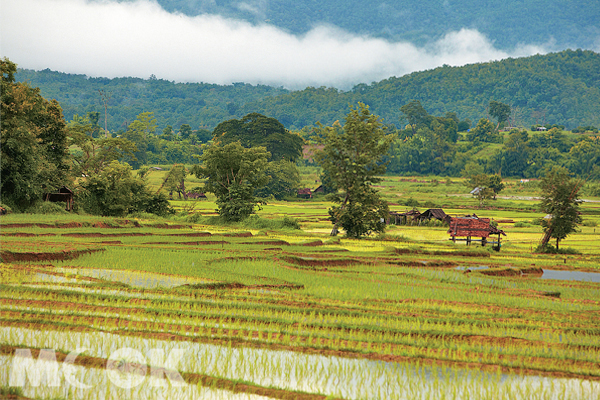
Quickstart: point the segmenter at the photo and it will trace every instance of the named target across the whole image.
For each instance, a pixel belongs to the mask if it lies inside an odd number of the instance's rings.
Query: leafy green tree
[[[478,142],[487,142],[492,143],[500,141],[501,137],[498,133],[492,122],[485,118],[481,118],[477,124],[475,128],[471,129],[471,131],[467,133],[467,140],[477,143]]]
[[[199,178],[206,178],[204,191],[215,194],[219,213],[226,221],[240,221],[252,214],[257,206],[265,202],[254,196],[254,191],[268,183],[269,178],[266,174],[267,166],[270,153],[263,147],[244,148],[238,141],[223,146],[215,145],[208,147],[200,158],[201,165],[195,165],[190,171]]]
[[[183,124],[180,126],[179,133],[180,137],[183,139],[188,139],[193,133],[191,126],[188,124]]]
[[[502,171],[503,175],[521,177],[525,176],[526,171],[529,166],[531,149],[530,149],[528,139],[528,133],[524,131],[513,130],[504,144],[503,148],[493,156],[490,163],[493,169],[496,170]]]
[[[505,184],[502,181],[502,179],[500,175],[496,174],[489,176],[488,185],[489,188],[493,190],[493,197],[495,201],[497,194],[498,194],[505,188]]]
[[[500,175],[489,175],[482,173],[473,175],[469,178],[469,187],[474,188],[475,191],[474,195],[478,198],[480,207],[484,206],[485,201],[493,198],[495,200],[498,193],[499,193],[503,190],[505,186]]]
[[[272,196],[276,199],[280,200],[287,196],[294,195],[300,186],[300,174],[295,164],[286,160],[281,160],[277,161],[273,161],[268,163],[266,171],[266,175],[270,177],[269,182],[264,186],[256,190],[255,194],[259,197],[266,198],[264,197]]]
[[[484,206],[486,200],[492,199],[495,195],[494,190],[490,186],[490,177],[486,174],[479,174],[471,177],[469,181],[469,187],[473,188],[473,195],[476,196],[479,202],[479,206],[480,208]]]
[[[135,121],[132,122],[128,127],[123,137],[135,144],[136,149],[133,153],[135,157],[126,157],[125,161],[129,163],[132,167],[136,169],[143,165],[147,164],[148,160],[148,155],[147,153],[149,144],[155,133],[157,125],[157,121],[152,112],[143,112],[138,115]]]
[[[61,107],[55,100],[47,101],[40,94],[39,89],[30,87],[26,84],[15,82],[16,65],[6,58],[0,60],[1,79],[0,118],[1,137],[0,142],[1,157],[0,190],[3,202],[8,203],[14,208],[24,210],[40,199],[43,191],[50,191],[71,181],[66,129]]]
[[[511,106],[492,100],[490,101],[488,111],[491,116],[496,119],[498,124],[496,129],[502,124],[506,123],[510,117],[511,111]]]
[[[569,170],[589,179],[593,179],[600,180],[600,139],[599,135],[594,137],[586,137],[572,147],[569,152],[570,157],[569,166]]]
[[[187,195],[185,191],[185,178],[187,174],[187,170],[183,164],[174,164],[169,171],[164,180],[161,186],[161,190],[164,186],[164,188],[171,193],[173,192],[177,192],[180,199],[183,192],[183,194],[185,199],[187,199]]]
[[[69,146],[72,150],[72,155],[73,169],[75,176],[82,177],[87,177],[99,174],[113,161],[122,159],[126,157],[130,158],[134,157],[133,153],[136,148],[134,144],[128,140],[123,138],[93,138],[94,127],[87,117],[80,117],[76,114],[73,120],[67,124],[67,129],[69,142]]]
[[[250,113],[239,120],[233,119],[221,123],[213,130],[213,139],[222,145],[239,141],[241,145],[248,148],[253,147],[265,147],[271,154],[271,158],[275,161],[283,159],[290,161],[294,161],[302,156],[302,151],[303,139],[299,136],[288,131],[277,119],[268,117],[257,113]]]
[[[358,103],[357,109],[352,107],[346,118],[343,128],[335,127],[322,127],[321,138],[324,149],[315,155],[323,170],[327,172],[340,192],[333,194],[333,201],[340,205],[331,207],[329,211],[330,219],[334,225],[331,235],[337,235],[339,226],[344,229],[347,236],[358,238],[371,232],[385,232],[385,221],[389,216],[389,209],[387,204],[371,186],[381,180],[378,176],[384,173],[386,169],[383,160],[393,140],[393,135],[387,135],[379,117],[370,113],[369,107],[362,103]]]
[[[541,244],[542,248],[546,246],[551,238],[556,238],[556,249],[559,250],[559,242],[577,230],[577,225],[581,223],[582,219],[579,212],[579,207],[580,201],[578,197],[578,193],[582,186],[582,182],[571,178],[568,170],[561,168],[553,168],[541,179],[540,186],[542,190],[540,209],[542,212],[547,213],[550,217],[542,220],[542,224],[545,234]]]
[[[400,107],[400,110],[405,116],[407,118],[412,130],[413,134],[416,134],[418,128],[429,127],[430,122],[431,118],[432,118],[421,104],[420,100],[414,100]]]
[[[133,175],[131,165],[114,160],[107,165],[101,172],[90,177],[81,183],[82,191],[79,196],[83,207],[88,213],[106,216],[124,216],[130,213],[141,211],[154,213],[160,215],[165,215],[173,212],[164,194],[152,194],[147,187],[144,180]]]

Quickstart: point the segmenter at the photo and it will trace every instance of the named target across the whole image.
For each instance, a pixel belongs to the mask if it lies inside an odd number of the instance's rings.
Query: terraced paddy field
[[[15,398],[136,399],[324,399],[503,398],[600,399],[600,242],[592,225],[569,237],[563,244],[581,251],[581,255],[541,255],[530,252],[541,236],[539,225],[515,227],[513,222],[532,220],[536,214],[512,214],[513,221],[500,226],[509,233],[500,252],[449,242],[444,227],[392,227],[385,236],[360,240],[329,238],[325,206],[311,202],[292,204],[283,202],[264,208],[262,216],[292,215],[301,221],[302,230],[257,230],[184,223],[173,220],[129,219],[101,219],[97,217],[7,215],[0,222],[1,243],[0,326],[0,383],[2,396]],[[508,219],[499,212],[493,218]]]

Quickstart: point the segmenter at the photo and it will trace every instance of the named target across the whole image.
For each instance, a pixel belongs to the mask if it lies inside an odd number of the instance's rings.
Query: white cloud
[[[380,39],[357,36],[332,27],[319,26],[302,36],[295,36],[269,25],[257,26],[212,15],[192,17],[167,12],[154,2],[144,0],[122,3],[106,0],[93,1],[79,0],[0,0],[0,54],[9,58],[23,68],[41,69],[48,68],[65,72],[107,77],[134,76],[146,78],[153,74],[160,78],[182,82],[203,82],[225,84],[235,82],[260,83],[297,89],[309,86],[333,86],[345,89],[362,82],[366,83],[446,64],[454,66],[546,52],[544,48],[523,46],[509,53],[496,49],[490,41],[477,31],[466,29],[449,33],[438,41],[422,48],[403,42],[393,43]]]

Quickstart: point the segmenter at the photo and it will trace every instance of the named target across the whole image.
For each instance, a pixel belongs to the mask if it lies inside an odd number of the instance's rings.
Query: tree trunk
[[[556,241],[556,248],[558,251],[559,247],[559,238],[557,238]]]

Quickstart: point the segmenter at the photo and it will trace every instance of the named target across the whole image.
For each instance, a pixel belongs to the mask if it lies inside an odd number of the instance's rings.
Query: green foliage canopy
[[[290,161],[294,161],[302,156],[302,148],[303,140],[300,136],[290,133],[277,119],[264,116],[258,113],[250,113],[239,120],[233,119],[221,123],[213,130],[213,139],[224,145],[238,141],[245,147],[265,147],[271,154],[271,158],[276,161],[283,159]]]
[[[385,228],[385,221],[389,216],[388,205],[371,186],[380,181],[379,177],[386,169],[383,160],[394,138],[393,135],[387,135],[379,117],[370,113],[369,107],[360,102],[356,108],[351,107],[343,127],[337,123],[330,127],[321,127],[320,140],[325,147],[316,156],[318,162],[331,179],[335,187],[342,192],[333,195],[333,202],[340,204],[329,209],[330,219],[334,225],[332,235],[337,234],[338,227],[343,227],[347,236],[359,238],[372,232],[383,232]]]
[[[0,60],[1,79],[0,84],[1,93],[0,102],[1,155],[0,190],[2,201],[8,203],[15,209],[24,210],[40,199],[44,191],[51,191],[70,182],[70,167],[66,129],[61,107],[55,100],[47,101],[40,94],[39,89],[30,87],[23,83],[15,83],[16,65],[6,58]]]
[[[254,191],[268,183],[269,178],[266,174],[267,166],[270,153],[263,147],[244,148],[238,141],[221,146],[214,144],[206,149],[200,159],[202,165],[195,165],[190,171],[199,178],[206,178],[204,191],[215,194],[219,213],[226,221],[240,221],[252,214],[257,206],[264,202],[254,196]]]
[[[541,220],[545,235],[542,246],[545,246],[550,238],[556,238],[556,249],[559,249],[559,242],[577,230],[577,225],[581,223],[582,219],[579,212],[579,202],[578,193],[582,185],[581,181],[572,179],[568,171],[563,168],[553,168],[541,179],[540,186],[542,190],[542,200],[540,204],[540,210],[550,216]]]

